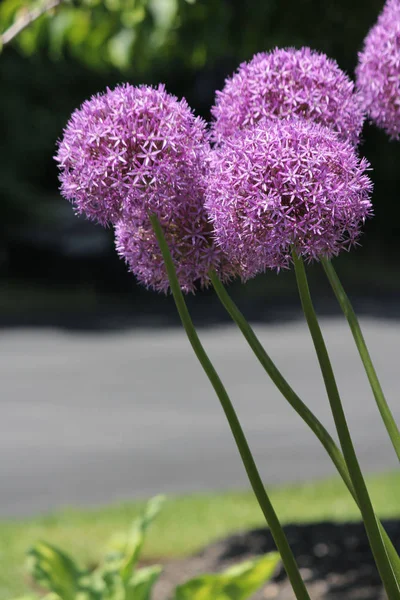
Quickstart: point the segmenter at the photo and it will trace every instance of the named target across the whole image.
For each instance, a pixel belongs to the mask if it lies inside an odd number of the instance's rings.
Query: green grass
[[[132,502],[94,509],[76,510],[68,509],[44,516],[21,520],[0,521],[0,600],[8,600],[26,591],[26,578],[24,566],[25,551],[34,542],[40,539],[53,543],[70,553],[82,564],[96,564],[112,534],[125,531],[143,508],[145,502]],[[263,525],[263,517],[250,491],[212,494],[200,494],[170,498],[149,532],[142,558],[157,560],[168,557],[177,557],[189,554],[210,542],[235,531]],[[359,520],[358,509],[341,481],[336,478],[309,484],[272,488],[270,495],[282,522],[307,522],[325,520]],[[392,473],[366,478],[376,510],[381,518],[400,517],[400,473]]]

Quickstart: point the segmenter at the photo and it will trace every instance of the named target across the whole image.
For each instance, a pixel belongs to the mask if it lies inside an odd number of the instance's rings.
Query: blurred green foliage
[[[245,3],[238,0],[139,0],[61,0],[61,4],[38,20],[18,36],[15,43],[24,54],[31,55],[40,48],[44,49],[52,59],[59,59],[66,53],[93,68],[113,66],[131,73],[151,68],[151,61],[167,63],[178,58],[182,66],[198,69],[211,62],[229,59],[238,61],[250,58],[253,53],[279,45],[309,45],[337,58],[343,68],[352,70],[356,61],[356,54],[368,29],[374,22],[383,4],[383,0],[355,0],[351,3],[341,0],[322,3],[315,0],[286,0],[285,4],[277,0],[250,0]],[[46,4],[46,0],[3,0],[0,6],[0,31],[5,29],[28,10]]]
[[[37,11],[45,11],[16,37],[15,43],[23,54],[30,56],[41,48],[46,48],[50,57],[54,60],[60,59],[66,51],[74,58],[82,62],[90,68],[99,69],[109,66],[128,71],[135,63],[136,68],[142,68],[152,56],[159,52],[167,50],[172,31],[178,27],[178,11],[180,0],[77,0],[60,0],[53,2],[46,0],[39,0],[28,2],[24,0],[4,0],[0,7],[0,31],[4,31],[14,23],[22,22]],[[182,0],[186,5],[189,0]],[[51,7],[46,12],[46,6]]]
[[[52,158],[56,142],[73,109],[92,94],[126,80],[135,84],[164,82],[170,92],[185,97],[199,114],[209,120],[216,89],[221,89],[225,78],[233,72],[241,61],[250,59],[254,53],[278,46],[308,46],[325,52],[352,76],[363,40],[383,6],[383,0],[331,0],[324,2],[317,0],[246,0],[103,0],[64,0],[60,6],[20,34],[0,55],[0,193],[3,210],[0,226],[0,236],[6,246],[15,229],[28,220],[38,225],[58,219],[65,206],[57,191],[57,171]],[[400,233],[400,204],[398,200],[400,145],[389,141],[385,134],[367,124],[361,149],[373,166],[375,218],[367,222],[362,252],[354,253],[362,258],[364,252],[397,262],[397,240]],[[3,0],[0,4],[0,32],[21,16],[25,0]]]
[[[92,68],[99,69],[110,66],[132,73],[152,68],[152,61],[167,63],[172,60],[179,60],[181,65],[197,70],[211,62],[231,59],[237,62],[249,58],[255,52],[279,45],[299,46],[305,44],[321,50],[338,59],[342,67],[352,70],[356,61],[356,54],[368,29],[373,23],[383,4],[382,0],[355,0],[351,4],[342,0],[333,0],[323,3],[313,0],[286,0],[285,4],[277,0],[250,0],[245,3],[238,0],[128,0],[60,0],[60,4],[33,23],[18,36],[15,43],[23,54],[30,55],[43,48],[52,59],[59,59],[67,54]],[[0,32],[33,9],[46,6],[46,0],[3,0],[0,6]]]

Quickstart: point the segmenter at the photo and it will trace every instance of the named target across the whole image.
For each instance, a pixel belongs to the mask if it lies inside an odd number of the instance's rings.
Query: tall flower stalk
[[[303,261],[327,259],[356,244],[362,223],[373,213],[370,199],[372,185],[366,172],[370,168],[365,159],[359,160],[356,150],[363,119],[360,94],[335,65],[318,55],[305,51],[277,50],[269,54],[256,55],[250,63],[241,65],[237,73],[227,81],[224,90],[217,93],[212,130],[217,145],[211,165],[210,183],[206,195],[206,204],[215,230],[218,243],[226,254],[242,265],[242,279],[250,278],[268,268],[279,269],[287,267],[294,262],[302,305],[317,353],[352,487],[363,517],[376,562],[389,597],[398,598],[399,586],[386,553],[381,533],[356,456],[327,351],[310,297]],[[238,314],[233,309],[233,315],[256,354],[273,380],[279,376]],[[280,381],[277,388],[289,394],[289,401],[293,406],[293,399],[305,421],[309,416]],[[330,453],[331,447],[315,421],[310,425]],[[359,123],[359,129],[342,125],[345,105],[353,124]],[[389,0],[390,6],[399,6],[399,0]],[[396,62],[396,90],[399,69]],[[392,564],[398,565],[397,555]]]
[[[328,454],[357,505],[360,506],[347,466],[342,453],[329,433],[320,421],[295,392],[281,373],[265,350],[249,323],[234,302],[215,272],[210,274],[213,286],[223,306],[239,328],[259,362],[283,396],[316,436]],[[387,533],[381,523],[377,520],[380,531],[397,580],[400,581],[400,559]]]
[[[152,214],[150,220],[162,253],[177,310],[189,341],[200,363],[217,395],[230,427],[251,485],[263,513],[269,526],[273,537],[281,556],[286,571],[297,598],[304,600],[310,600],[309,596],[297,566],[296,562],[278,518],[263,484],[247,441],[231,401],[224,386],[206,352],[199,338],[188,311],[179,283],[170,251],[157,216]]]
[[[400,461],[400,433],[395,420],[386,399],[376,372],[357,318],[356,314],[333,266],[329,260],[322,258],[321,262],[332,288],[344,314],[348,322],[362,361],[369,381],[380,413],[398,458]]]
[[[364,523],[376,564],[387,593],[390,599],[400,599],[400,588],[388,558],[370,498],[359,464],[353,444],[336,382],[328,353],[311,298],[304,263],[297,255],[294,249],[292,254],[301,303],[314,345],[327,393],[337,432],[348,469],[358,500]]]

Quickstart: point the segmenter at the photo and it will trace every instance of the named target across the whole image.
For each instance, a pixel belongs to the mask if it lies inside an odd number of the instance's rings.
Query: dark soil
[[[383,600],[385,597],[369,546],[363,525],[359,523],[338,523],[325,522],[305,525],[289,525],[284,527],[288,540],[293,551],[312,600]],[[233,535],[210,545],[194,556],[185,559],[168,562],[155,590],[154,600],[167,600],[172,597],[172,592],[175,586],[195,576],[209,572],[218,572],[233,564],[274,550],[275,546],[271,535],[267,529],[257,529]],[[252,597],[252,600],[263,600],[267,598],[279,600],[293,600],[294,596],[284,571],[281,567],[271,581]],[[400,551],[400,521],[389,520],[383,523],[396,548]]]

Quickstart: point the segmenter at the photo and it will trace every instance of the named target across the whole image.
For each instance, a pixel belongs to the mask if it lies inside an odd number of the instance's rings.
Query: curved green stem
[[[321,257],[321,262],[333,290],[344,314],[348,322],[362,361],[369,381],[379,410],[389,435],[398,458],[400,461],[400,432],[386,400],[371,358],[356,315],[349,299],[342,286],[338,276],[330,260]]]
[[[210,276],[214,288],[222,304],[237,325],[262,366],[280,392],[297,413],[309,427],[319,440],[325,449],[358,506],[358,501],[343,455],[327,430],[312,412],[298,396],[283,376],[265,350],[248,322],[234,302],[215,272],[211,271]],[[400,582],[400,559],[388,535],[380,522],[378,523],[383,539],[394,570]]]
[[[385,549],[378,524],[363,476],[358,461],[352,441],[333,371],[326,347],[311,298],[308,286],[307,278],[303,262],[294,251],[292,252],[296,276],[301,302],[317,355],[336,427],[343,453],[354,488],[358,499],[360,508],[372,551],[389,600],[400,600],[400,590]]]
[[[176,274],[175,267],[158,218],[154,215],[150,215],[150,220],[163,256],[172,292],[179,315],[188,338],[193,349],[218,397],[230,426],[250,482],[259,504],[269,526],[288,576],[296,596],[300,600],[310,600],[308,593],[300,575],[296,562],[283,530],[263,484],[255,463],[250,449],[234,408],[224,386],[201,343],[188,311]]]
[[[345,461],[340,451],[332,437],[322,424],[295,392],[278,369],[262,345],[251,327],[231,298],[215,272],[211,272],[210,277],[214,288],[222,304],[239,328],[259,361],[275,385],[292,407],[311,429],[322,444],[335,465],[344,482],[355,499],[355,494]]]

